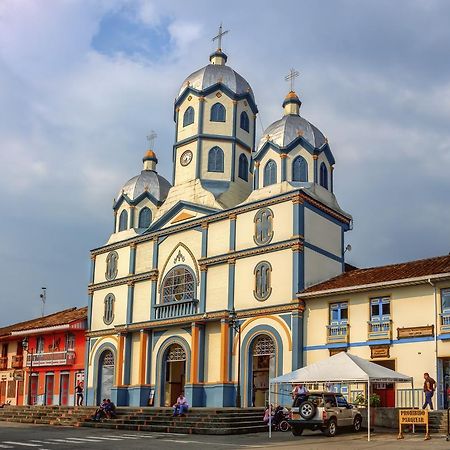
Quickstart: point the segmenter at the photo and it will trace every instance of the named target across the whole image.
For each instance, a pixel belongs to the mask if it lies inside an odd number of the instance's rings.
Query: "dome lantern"
[[[150,134],[147,137],[148,143],[149,141],[149,145],[148,149],[143,158],[143,171],[148,170],[157,172],[156,171],[156,165],[158,162],[158,160],[155,153],[152,149],[153,146],[154,148],[154,142],[157,136],[157,134],[152,130]]]
[[[219,31],[217,35],[212,39],[213,42],[217,40],[218,42],[217,50],[213,53],[210,56],[210,60],[211,64],[216,65],[225,65],[225,64],[227,60],[227,56],[222,50],[222,37],[229,32],[229,30],[223,31],[222,26],[222,22],[219,27]]]

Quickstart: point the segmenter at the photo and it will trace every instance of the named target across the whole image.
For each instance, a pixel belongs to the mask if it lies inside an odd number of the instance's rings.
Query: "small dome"
[[[248,82],[230,67],[223,64],[208,64],[208,65],[194,72],[185,79],[181,87],[177,98],[189,87],[201,91],[218,83],[221,83],[226,86],[237,95],[249,94],[254,101],[254,94]]]
[[[140,174],[127,181],[119,193],[118,198],[123,194],[127,195],[129,199],[133,201],[146,191],[154,197],[159,202],[163,202],[166,198],[171,185],[166,179],[152,170],[142,170]]]
[[[154,151],[149,149],[145,154],[143,160],[143,161],[150,160],[157,160],[156,155]]]
[[[264,134],[259,143],[258,150],[269,140],[280,147],[286,147],[301,135],[302,137],[315,148],[319,148],[327,142],[325,136],[315,126],[299,115],[290,114],[284,116],[279,120],[271,124],[264,132]]]

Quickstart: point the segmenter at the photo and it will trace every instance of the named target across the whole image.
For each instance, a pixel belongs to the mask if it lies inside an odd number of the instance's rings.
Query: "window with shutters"
[[[266,300],[270,295],[272,290],[271,285],[271,276],[272,268],[269,262],[264,261],[259,263],[254,270],[255,280],[255,284],[254,295],[257,300],[262,301]]]
[[[255,214],[254,221],[254,242],[259,245],[268,244],[272,240],[273,236],[273,219],[274,215],[271,209],[265,208],[260,210]]]
[[[110,325],[113,322],[114,318],[114,307],[115,299],[114,295],[110,293],[105,297],[104,302],[104,313],[103,320],[106,325]]]
[[[118,253],[114,251],[109,253],[106,259],[106,267],[105,278],[109,281],[113,280],[116,278],[118,271]]]

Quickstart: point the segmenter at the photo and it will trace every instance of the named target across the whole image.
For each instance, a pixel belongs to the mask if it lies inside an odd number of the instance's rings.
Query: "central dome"
[[[166,179],[152,170],[143,170],[140,174],[127,181],[119,193],[118,198],[124,194],[132,201],[136,199],[145,192],[147,192],[153,196],[158,202],[163,202],[166,198],[171,185]]]

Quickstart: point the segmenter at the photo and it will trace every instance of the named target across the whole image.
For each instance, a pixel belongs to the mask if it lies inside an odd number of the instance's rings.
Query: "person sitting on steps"
[[[106,412],[105,409],[107,405],[107,400],[105,399],[104,398],[95,412],[91,419],[95,421],[100,421],[100,419],[106,416]]]
[[[182,391],[177,399],[177,401],[173,406],[174,409],[173,416],[185,416],[185,413],[189,412],[188,411],[188,404],[187,400],[184,395],[184,392]]]

